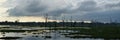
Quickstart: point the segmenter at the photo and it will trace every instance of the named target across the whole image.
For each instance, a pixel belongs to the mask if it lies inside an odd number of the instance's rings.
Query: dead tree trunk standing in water
[[[49,29],[47,27],[48,20],[48,16],[47,12],[44,16],[45,20],[44,24],[45,30]],[[43,34],[46,35],[47,35],[47,33]],[[46,37],[43,38],[46,40]]]
[[[44,18],[45,16],[45,27],[47,27],[48,19],[48,14],[45,14]]]
[[[62,17],[62,26],[65,27],[65,17]]]
[[[73,27],[73,17],[71,16],[70,20],[70,24],[72,25],[69,26]]]

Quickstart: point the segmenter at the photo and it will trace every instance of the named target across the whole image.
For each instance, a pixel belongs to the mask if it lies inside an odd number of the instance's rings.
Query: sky
[[[67,20],[68,20],[72,18],[74,21],[79,21],[83,20],[90,21],[94,21],[92,20],[97,21],[95,20],[102,22],[109,22],[111,20],[115,21],[120,22],[120,0],[1,0],[0,3],[0,19],[3,20],[13,20],[20,19],[22,21],[44,21],[44,15],[47,14],[48,14],[49,18],[49,20],[53,20],[57,19],[58,20],[62,20],[64,17],[66,21]],[[35,20],[30,20],[33,19]]]

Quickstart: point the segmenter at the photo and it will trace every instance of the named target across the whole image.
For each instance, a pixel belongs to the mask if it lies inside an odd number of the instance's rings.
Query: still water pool
[[[44,27],[22,27],[22,26],[9,26],[9,25],[0,25],[0,30],[7,30],[7,32],[0,32],[0,37],[1,39],[0,40],[105,40],[103,38],[70,38],[70,37],[67,37],[65,35],[62,35],[62,34],[65,34],[70,32],[77,32],[77,31],[72,31],[72,30],[43,30],[43,29],[49,29]],[[25,32],[19,32],[20,30],[24,30]],[[37,30],[37,31],[28,31],[28,30]],[[8,31],[8,30],[14,30],[14,32],[11,31]],[[9,37],[9,39],[4,37]],[[11,39],[10,37],[12,37]],[[17,36],[18,38],[16,38]],[[16,30],[18,30],[16,31]],[[18,31],[19,30],[19,31]],[[27,30],[27,31],[26,30]],[[18,31],[18,32],[17,31]],[[67,31],[67,32],[66,32]],[[13,38],[13,39],[12,39]]]

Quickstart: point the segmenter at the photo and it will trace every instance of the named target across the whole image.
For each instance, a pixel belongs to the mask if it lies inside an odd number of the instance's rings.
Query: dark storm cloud
[[[42,5],[37,1],[33,2],[32,2],[26,6],[25,10],[30,13],[42,12],[43,11],[47,8],[46,7]]]
[[[41,16],[41,14],[43,14],[47,13],[51,16],[59,16],[63,14],[66,14],[77,13],[81,11],[85,11],[85,12],[89,11],[93,11],[97,9],[95,6],[96,6],[96,2],[94,1],[86,1],[81,3],[80,2],[78,6],[80,7],[76,9],[74,9],[72,11],[71,7],[72,9],[72,5],[66,5],[68,6],[63,8],[59,7],[54,9],[50,11],[47,10],[51,8],[49,8],[50,6],[44,4],[44,2],[41,3],[41,0],[33,0],[35,1],[31,0],[29,1],[27,0],[27,1],[26,0],[24,5],[24,3],[18,3],[18,5],[14,8],[8,10],[8,11],[10,14],[10,16]],[[27,2],[28,2],[30,3],[26,3]],[[52,5],[52,4],[48,4],[51,5]],[[61,6],[63,6],[62,4]],[[54,1],[53,0],[53,2],[54,2]],[[56,3],[56,5],[57,5],[57,4]],[[55,5],[53,5],[53,6],[54,6]]]
[[[11,9],[8,10],[10,16],[37,16],[42,14],[39,14],[43,12],[46,11],[47,6],[45,6],[42,4],[41,4],[39,0],[34,0],[28,1],[29,0],[25,1],[25,2],[20,4],[20,3],[15,7]],[[27,2],[28,2],[28,3],[27,4]]]
[[[111,4],[113,3],[105,5],[106,8],[111,8],[120,7],[120,1],[119,3],[115,3]]]
[[[74,6],[71,4],[67,4],[63,2],[65,1],[61,1],[59,0],[57,3],[56,0],[52,1],[37,0],[24,0],[26,1],[22,0],[20,1],[22,2],[18,2],[16,6],[8,10],[10,16],[43,16],[41,15],[48,13],[46,14],[50,14],[48,15],[54,17],[59,17],[57,16],[62,17],[60,16],[65,14],[66,19],[67,18],[70,18],[70,16],[74,16],[73,17],[75,20],[83,18],[82,19],[90,20],[93,19],[103,20],[105,19],[109,19],[109,17],[111,17],[115,20],[120,20],[120,15],[119,17],[120,13],[120,2],[118,3],[107,3],[103,5],[98,4],[98,2],[93,0],[79,2],[75,4],[77,5],[78,6]],[[74,3],[72,3],[74,4],[76,3]],[[100,18],[97,18],[98,17]]]
[[[95,11],[99,8],[96,7],[97,3],[94,1],[84,1],[86,2],[82,2],[80,6],[79,4],[80,7],[79,8],[80,11]]]
[[[85,19],[86,18],[88,20],[96,20],[102,22],[110,22],[110,20],[115,21],[116,21],[116,20],[120,22],[119,19],[120,21],[120,15],[119,17],[120,13],[120,9],[116,9],[118,10],[110,10],[98,12],[92,12],[86,15],[82,15],[81,17]]]

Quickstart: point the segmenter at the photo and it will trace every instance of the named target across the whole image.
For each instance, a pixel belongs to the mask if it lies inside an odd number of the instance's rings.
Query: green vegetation
[[[110,27],[59,27],[59,28],[57,27],[56,28],[53,28],[54,30],[74,30],[74,31],[78,31],[78,32],[69,33],[69,34],[63,34],[67,36],[67,35],[76,35],[76,36],[73,36],[73,38],[80,38],[84,36],[79,36],[79,35],[91,35],[92,38],[104,38],[104,39],[120,39],[120,27],[114,27],[113,26],[112,27],[110,26]],[[88,36],[85,36],[85,37],[88,37]],[[89,37],[90,37],[90,36]]]

